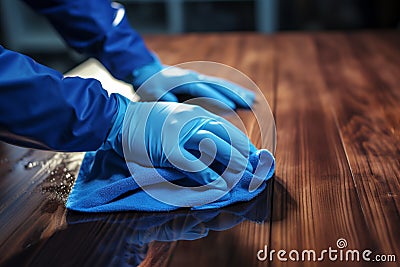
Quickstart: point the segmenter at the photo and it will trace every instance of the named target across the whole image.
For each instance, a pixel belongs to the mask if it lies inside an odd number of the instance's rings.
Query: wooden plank
[[[278,209],[282,212],[288,212],[286,219],[281,221],[274,221],[271,226],[271,249],[297,250],[314,249],[318,253],[329,247],[336,248],[336,241],[340,238],[346,238],[350,248],[373,248],[377,247],[376,240],[368,238],[365,234],[368,230],[363,214],[342,143],[331,108],[325,101],[324,82],[321,78],[317,55],[311,37],[303,34],[287,34],[276,37],[276,51],[278,59],[278,80],[276,114],[278,144],[277,153],[277,179],[281,179],[287,190],[286,199],[293,198],[295,202],[295,209],[289,212],[279,207],[280,203],[274,201],[273,209]],[[280,262],[275,256],[272,266],[279,266],[288,264],[296,266],[328,266],[337,264],[326,257],[324,262]],[[354,265],[364,266],[364,263],[355,262]],[[340,44],[336,43],[336,49],[340,49]]]
[[[51,236],[54,232],[63,227],[63,223],[65,208],[63,202],[67,196],[70,188],[66,188],[73,185],[61,185],[66,179],[72,181],[79,165],[79,159],[68,160],[70,156],[42,151],[17,148],[3,144],[1,145],[8,147],[7,151],[16,151],[22,156],[17,158],[9,157],[10,153],[0,155],[10,158],[8,162],[11,167],[6,174],[2,176],[1,191],[1,199],[0,216],[1,220],[0,229],[0,264],[9,258],[13,255],[20,253],[25,249],[40,241]]]
[[[400,217],[399,211],[400,205],[400,199],[398,194],[400,190],[400,141],[399,130],[400,114],[399,110],[400,98],[400,84],[397,77],[400,72],[400,48],[397,46],[397,54],[392,52],[390,60],[385,49],[381,49],[383,44],[381,38],[367,34],[351,34],[353,35],[318,36],[316,40],[320,61],[320,66],[329,92],[330,104],[333,106],[342,141],[345,147],[351,170],[371,240],[375,240],[379,245],[379,253],[399,255]],[[334,49],[334,45],[341,43],[341,49]]]

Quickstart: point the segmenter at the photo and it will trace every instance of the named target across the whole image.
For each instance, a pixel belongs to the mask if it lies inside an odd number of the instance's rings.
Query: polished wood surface
[[[247,33],[237,34],[200,34],[169,36],[146,36],[147,45],[167,64],[176,64],[188,61],[205,60],[223,63],[242,71],[257,84],[268,101],[276,121],[277,135],[276,159],[277,169],[265,192],[253,201],[206,213],[179,211],[166,214],[152,213],[126,213],[90,215],[68,212],[63,205],[78,171],[83,154],[65,154],[32,150],[0,144],[0,266],[124,266],[128,265],[157,266],[398,266],[400,259],[400,63],[400,32],[367,32],[350,33],[289,33],[270,36]],[[312,249],[318,252],[329,247],[338,249],[336,242],[341,238],[347,241],[346,249],[371,250],[374,254],[396,255],[396,262],[363,262],[331,261],[326,256],[324,262],[296,261],[281,262],[275,255],[272,261],[257,259],[257,252],[267,246],[271,250],[299,250]],[[266,125],[254,128],[255,120],[249,111],[239,110],[239,114],[256,146],[260,147],[263,141],[259,131]]]

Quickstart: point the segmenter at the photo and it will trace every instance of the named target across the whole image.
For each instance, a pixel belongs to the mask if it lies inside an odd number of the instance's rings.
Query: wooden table
[[[180,212],[165,214],[149,214],[129,213],[90,215],[67,212],[63,205],[78,171],[82,154],[62,154],[24,149],[2,144],[0,149],[0,262],[5,266],[110,266],[139,263],[143,266],[346,266],[367,266],[365,262],[332,261],[326,256],[324,262],[295,261],[281,262],[274,253],[273,261],[257,259],[257,253],[266,246],[271,250],[298,250],[312,249],[318,252],[324,249],[338,249],[337,239],[346,239],[347,249],[372,250],[373,254],[395,254],[397,262],[372,262],[368,266],[398,266],[400,259],[400,107],[400,32],[356,32],[352,33],[289,33],[270,36],[247,33],[163,36],[146,36],[147,43],[167,65],[196,60],[206,60],[220,62],[236,68],[245,73],[258,84],[271,106],[277,125],[276,175],[260,198],[252,202],[223,210],[197,228],[191,241],[154,242],[142,244],[150,240],[170,240],[183,238],[190,222],[205,215]],[[250,137],[258,147],[261,143],[258,131],[249,129]],[[239,111],[240,116],[248,127],[254,123],[246,111]],[[207,229],[219,229],[226,223],[226,231],[209,231],[207,236]],[[154,223],[157,219],[165,223],[146,225],[147,220]],[[251,219],[240,222],[242,217]],[[249,210],[249,214],[239,214]]]

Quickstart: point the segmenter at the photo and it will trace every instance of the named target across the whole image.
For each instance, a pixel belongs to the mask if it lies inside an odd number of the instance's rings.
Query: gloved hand
[[[114,118],[113,125],[108,135],[105,146],[113,148],[116,152],[128,162],[134,162],[146,167],[173,167],[186,174],[195,181],[201,184],[209,184],[221,176],[208,166],[212,163],[222,164],[230,172],[240,175],[246,170],[253,173],[253,169],[248,160],[249,153],[253,153],[257,150],[244,133],[224,119],[207,111],[199,106],[165,102],[132,102],[117,94],[119,109]],[[218,184],[223,191],[226,184]]]
[[[224,103],[232,109],[238,108],[247,108],[251,107],[254,101],[255,97],[254,93],[236,84],[223,79],[204,75],[189,70],[163,65],[155,58],[154,62],[133,71],[131,83],[136,91],[143,101],[161,101],[178,102],[177,95],[189,95],[192,97],[203,97],[213,99]]]

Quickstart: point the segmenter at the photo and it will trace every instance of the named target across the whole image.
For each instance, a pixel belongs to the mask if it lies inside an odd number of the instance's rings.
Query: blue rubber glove
[[[155,58],[154,62],[133,71],[132,80],[132,84],[137,93],[143,101],[161,101],[178,102],[177,95],[188,95],[192,97],[203,97],[208,98],[222,102],[232,109],[239,108],[250,108],[253,104],[255,98],[255,94],[249,90],[242,87],[236,84],[223,79],[200,74],[194,71],[163,65]],[[156,74],[156,77],[150,78]]]
[[[172,167],[186,174],[195,181],[204,185],[215,181],[221,176],[208,166],[214,164],[221,164],[225,167],[225,171],[240,175],[245,171],[254,172],[248,160],[249,155],[257,150],[244,133],[223,118],[213,114],[198,106],[178,103],[160,102],[131,102],[118,94],[119,109],[114,119],[113,125],[108,135],[105,146],[113,149],[128,162],[134,162],[146,167]],[[219,189],[224,190],[226,185],[223,179],[219,179],[216,184]]]

